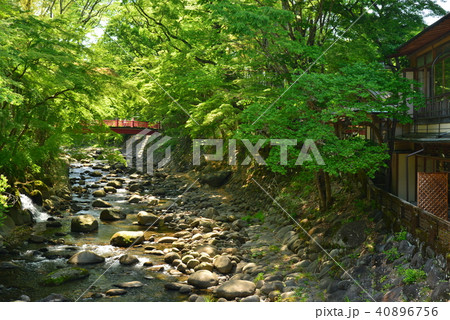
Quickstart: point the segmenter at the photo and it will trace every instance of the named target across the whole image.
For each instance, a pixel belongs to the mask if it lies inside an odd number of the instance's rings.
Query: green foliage
[[[6,213],[9,206],[7,202],[8,198],[4,193],[9,187],[8,182],[5,176],[0,174],[0,224],[1,226],[2,221],[5,217],[5,213]]]
[[[406,240],[407,238],[407,233],[409,233],[405,230],[401,230],[403,231],[398,232],[395,234],[394,239],[395,241],[399,241]]]
[[[261,280],[264,280],[264,273],[258,273],[254,280],[255,284],[256,283]]]
[[[384,255],[385,253],[389,262],[390,261],[392,262],[399,258],[401,256],[396,247],[392,247],[391,249],[384,251]]]
[[[281,250],[279,246],[275,245],[271,245],[270,247],[269,245],[269,251],[276,253],[277,253]]]
[[[117,117],[162,122],[166,135],[208,138],[248,138],[254,143],[259,139],[296,139],[300,144],[309,138],[314,141],[325,162],[323,167],[312,161],[304,161],[301,171],[310,177],[320,171],[339,178],[363,172],[371,176],[386,163],[389,156],[386,141],[369,142],[357,133],[356,126],[375,126],[380,118],[395,118],[400,124],[409,121],[404,97],[414,97],[416,102],[420,100],[410,82],[387,70],[386,64],[398,72],[405,61],[386,58],[399,46],[424,27],[422,13],[425,9],[432,15],[443,15],[445,11],[431,0],[386,1],[375,5],[359,19],[373,1],[312,1],[307,4],[301,1],[199,1],[168,1],[142,0],[115,2],[105,1],[85,1],[82,6],[76,1],[29,0],[21,1],[5,0],[0,3],[0,169],[9,177],[19,178],[43,172],[60,153],[63,146],[90,141],[86,136],[85,126],[90,125],[90,135],[105,137],[104,144],[118,137],[107,133],[107,129],[99,125],[99,120]],[[300,170],[295,163],[301,146],[288,146],[288,166],[280,164],[280,146],[263,145],[269,170],[284,174]],[[99,36],[93,36],[100,28],[105,32]]]
[[[408,284],[412,284],[422,280],[426,279],[427,274],[423,270],[417,269],[407,269],[399,268],[398,271],[401,276],[403,276],[403,280],[402,278],[403,283]]]
[[[258,211],[258,212],[251,215],[247,215],[242,217],[241,219],[251,224],[256,223],[254,222],[264,223],[265,217],[264,213],[262,211]]]
[[[95,131],[95,127],[100,119],[107,117],[109,110],[95,104],[102,95],[102,90],[107,83],[115,83],[112,77],[94,61],[92,52],[82,43],[86,30],[75,20],[75,16],[69,14],[51,18],[31,14],[23,10],[8,0],[0,3],[0,163],[0,169],[10,178],[21,179],[44,172],[41,168],[50,166],[61,152],[63,146],[69,145],[85,133],[84,126],[90,125],[91,131]],[[30,10],[38,10],[39,5],[44,5],[45,1],[40,4],[34,2]]]

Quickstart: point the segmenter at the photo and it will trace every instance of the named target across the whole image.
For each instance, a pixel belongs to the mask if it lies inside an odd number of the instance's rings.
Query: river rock
[[[188,284],[200,289],[202,289],[217,285],[218,281],[218,276],[210,271],[206,270],[199,270],[201,271],[197,271],[189,276],[188,280]]]
[[[117,232],[111,237],[110,242],[111,245],[121,247],[127,247],[133,244],[139,244],[143,242],[144,240],[144,232],[140,231],[120,231],[118,232]]]
[[[196,259],[192,259],[190,260],[186,263],[187,267],[187,268],[192,269],[193,269],[199,265],[200,263],[200,261]]]
[[[170,208],[172,208],[177,205],[176,204],[174,201],[169,200],[167,201],[166,201],[156,207],[156,209],[161,210],[166,210]]]
[[[113,186],[106,186],[103,188],[106,193],[117,193],[116,187],[115,189]]]
[[[41,302],[68,302],[72,301],[68,298],[60,294],[55,294],[53,293],[40,300],[38,301]]]
[[[157,206],[159,203],[159,199],[155,197],[151,196],[152,197],[148,197],[147,200],[148,205],[153,206]]]
[[[214,294],[218,297],[222,297],[228,299],[233,299],[239,297],[246,297],[254,294],[257,286],[253,282],[244,280],[231,280],[226,282],[221,285],[216,289]]]
[[[33,234],[31,234],[28,240],[29,242],[34,243],[43,243],[47,240],[46,239],[45,237]]]
[[[110,209],[104,209],[100,214],[100,220],[105,221],[112,221],[121,220],[126,218],[126,214],[120,211],[120,209],[112,208],[108,208]]]
[[[69,264],[92,264],[101,263],[105,261],[105,258],[94,253],[95,252],[87,251],[83,251],[77,253],[71,257],[68,261]]]
[[[180,255],[178,253],[174,252],[171,252],[167,253],[164,257],[164,261],[169,264],[172,264],[174,260],[180,259]]]
[[[101,199],[96,199],[96,200],[92,202],[92,207],[99,208],[103,208],[112,207],[112,205],[108,202]]]
[[[138,203],[142,201],[142,197],[138,195],[132,195],[128,200],[129,203]]]
[[[117,180],[112,180],[114,181],[109,181],[107,184],[107,186],[114,187],[115,189],[119,189],[122,188],[122,182]]]
[[[98,189],[100,190],[96,190],[91,194],[95,197],[105,197],[106,195],[106,191],[103,189]]]
[[[49,228],[57,228],[62,227],[62,223],[59,221],[47,221],[46,223],[46,227]]]
[[[212,271],[214,268],[213,264],[208,262],[201,262],[196,266],[194,268],[195,271],[203,270],[207,270]]]
[[[159,219],[160,218],[152,213],[151,213],[144,211],[140,211],[137,216],[138,222],[141,225],[147,226],[148,225],[152,225],[156,223]]]
[[[127,290],[119,288],[120,289],[111,289],[107,290],[105,294],[108,296],[114,296],[123,295],[127,293]]]
[[[282,281],[273,281],[269,282],[265,282],[264,284],[261,288],[261,292],[262,292],[267,295],[271,292],[276,291],[280,291],[282,292],[284,288],[284,285]]]
[[[259,296],[255,295],[252,295],[241,299],[240,302],[260,302],[260,300]]]
[[[71,231],[74,232],[89,232],[94,231],[98,229],[98,221],[91,215],[79,215],[81,216],[76,216],[72,218],[71,223]]]
[[[133,183],[135,184],[131,184],[128,189],[131,192],[135,192],[141,189],[142,187],[142,185],[138,183]]]
[[[210,245],[203,245],[195,248],[195,251],[199,253],[205,252],[206,253],[210,256],[213,257],[217,254],[217,250],[214,246]]]
[[[124,254],[126,255],[122,255],[119,259],[120,264],[125,265],[133,265],[139,263],[139,259],[135,256],[133,255]]]
[[[334,243],[342,247],[354,248],[358,246],[364,242],[366,238],[366,232],[365,234],[366,225],[364,221],[355,221],[346,224],[339,229],[336,234],[334,238]]]
[[[172,243],[178,240],[178,238],[172,237],[166,236],[168,237],[163,237],[159,239],[158,239],[157,243]]]
[[[138,288],[143,286],[143,283],[139,281],[129,281],[131,282],[126,282],[120,283],[116,285],[117,287],[126,289],[127,288]]]
[[[213,264],[216,269],[221,273],[226,274],[230,273],[233,267],[232,261],[226,256],[220,256],[215,259],[214,260]]]
[[[214,208],[212,207],[207,208],[204,212],[203,215],[203,216],[207,218],[212,218],[212,219],[218,216],[219,216],[219,212]]]
[[[91,171],[93,172],[89,172],[89,175],[93,177],[101,177],[102,175],[103,174],[99,171]]]
[[[442,282],[438,284],[431,294],[431,301],[440,301],[444,302],[449,300],[450,298],[450,284],[447,280],[447,282]]]
[[[85,278],[89,276],[89,271],[85,269],[74,267],[70,267],[68,268],[60,269],[50,273],[43,278],[41,284],[45,286],[57,286],[67,282]]]
[[[180,290],[180,289],[182,286],[182,284],[177,282],[167,282],[169,283],[165,283],[164,288],[167,290],[172,291],[176,291]]]

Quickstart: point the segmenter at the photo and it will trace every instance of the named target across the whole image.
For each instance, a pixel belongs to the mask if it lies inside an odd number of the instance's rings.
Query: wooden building
[[[410,113],[413,118],[413,124],[405,126],[398,126],[395,138],[395,146],[391,166],[392,180],[391,192],[404,199],[446,220],[448,219],[448,190],[450,166],[450,14],[448,14],[427,28],[397,49],[393,57],[406,57],[409,61],[409,67],[403,71],[404,77],[423,83],[421,89],[426,98],[426,106],[418,109],[414,108],[414,101],[410,101]]]

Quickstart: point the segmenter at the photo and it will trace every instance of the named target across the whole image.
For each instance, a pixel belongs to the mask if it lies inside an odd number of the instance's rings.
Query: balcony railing
[[[432,98],[427,101],[426,106],[415,111],[415,118],[419,120],[422,119],[433,119],[446,118],[450,118],[450,94],[446,94],[448,95]]]

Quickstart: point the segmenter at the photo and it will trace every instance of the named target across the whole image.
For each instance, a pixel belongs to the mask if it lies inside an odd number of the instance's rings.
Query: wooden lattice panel
[[[448,173],[430,173],[418,172],[418,207],[423,209],[445,220],[448,220]]]

